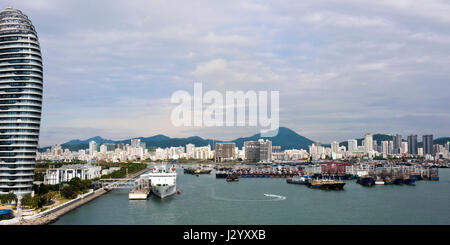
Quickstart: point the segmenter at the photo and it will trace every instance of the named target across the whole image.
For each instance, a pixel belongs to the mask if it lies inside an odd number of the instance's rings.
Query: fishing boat
[[[301,176],[302,177],[297,177],[289,178],[285,181],[288,183],[293,184],[300,184],[304,185],[308,184],[308,180],[305,177]]]
[[[389,177],[385,178],[384,181],[385,185],[393,184],[393,180]]]
[[[394,179],[393,183],[397,185],[402,185],[404,182],[403,178],[397,178],[395,179]]]
[[[216,178],[225,178],[229,175],[224,171],[218,171],[220,172],[216,172]]]
[[[358,183],[364,186],[371,186],[375,184],[375,181],[373,177],[365,176],[363,176],[358,178],[357,183]]]
[[[378,179],[375,181],[375,185],[384,185],[385,183],[382,179]]]
[[[415,185],[416,179],[413,177],[408,177],[410,178],[406,178],[403,180],[404,184],[411,185]]]
[[[344,184],[345,186],[345,182],[341,181],[333,180],[319,179],[315,179],[317,180],[308,181],[308,187],[313,188],[321,189],[326,190],[343,190]]]
[[[226,179],[227,182],[234,182],[232,181],[236,182],[239,181],[238,175],[237,177],[235,174],[231,174],[227,176]]]

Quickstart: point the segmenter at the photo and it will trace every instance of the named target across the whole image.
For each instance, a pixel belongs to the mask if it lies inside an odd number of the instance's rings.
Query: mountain
[[[261,138],[271,140],[273,146],[281,146],[281,150],[290,149],[302,149],[309,150],[308,146],[315,142],[305,137],[298,134],[294,131],[288,128],[284,127],[280,127],[277,135],[273,137],[261,137],[261,134],[256,134],[252,136],[248,137],[240,138],[231,141],[237,144],[235,145],[240,148],[242,147],[245,141],[255,141]]]
[[[69,141],[69,142],[64,143],[64,145],[72,145],[85,144],[89,144],[90,141],[94,141],[101,144],[104,143],[111,143],[115,142],[113,140],[103,139],[103,138],[99,136],[97,136],[84,140],[80,140],[78,139]]]
[[[313,141],[305,137],[298,134],[292,130],[285,127],[280,127],[277,135],[273,137],[261,137],[260,133],[249,137],[244,137],[233,140],[237,147],[241,148],[245,141],[254,141],[262,138],[271,140],[273,146],[281,146],[282,150],[295,148],[300,149],[308,149],[308,145],[312,145]],[[205,139],[195,136],[184,138],[171,138],[167,136],[159,134],[151,137],[136,137],[142,141],[140,142],[145,142],[147,147],[161,147],[184,146],[190,143],[200,146],[213,145],[213,139]],[[120,140],[116,141],[105,139],[99,136],[98,136],[83,140],[78,139],[69,141],[61,145],[63,149],[67,148],[72,151],[76,151],[82,149],[89,149],[89,142],[93,140],[99,145],[105,143],[113,143],[117,144],[119,143],[130,144],[132,139]],[[38,150],[42,152],[51,147],[49,145],[48,147],[41,148]],[[215,140],[216,143],[223,142]]]
[[[281,150],[292,149],[303,149],[308,150],[308,148],[314,141],[298,134],[294,131],[285,127],[280,127],[277,135],[273,137],[261,137],[261,134],[255,134],[252,136],[238,138],[230,142],[235,142],[237,147],[242,148],[245,141],[255,141],[262,138],[271,140],[273,146],[281,146]],[[175,146],[184,146],[190,143],[200,146],[213,145],[213,139],[204,139],[198,136],[193,136],[185,138],[171,138],[161,134],[150,136],[151,137],[137,137],[143,142],[145,142],[147,147],[162,147],[162,148]],[[100,136],[96,136],[85,140],[78,139],[69,141],[61,145],[63,149],[67,148],[72,151],[77,151],[81,149],[89,149],[89,141],[95,141],[98,145],[98,146],[104,143],[112,143],[117,144],[119,143],[130,144],[132,139],[114,141],[109,139],[104,139]],[[383,141],[387,141],[392,140],[392,136],[385,134],[374,134],[372,138],[380,144]],[[434,144],[438,144],[443,145],[450,141],[450,137],[442,137],[434,140]],[[344,141],[340,142],[340,146],[345,146],[348,148],[348,141]],[[51,147],[50,146],[38,149],[41,153]],[[362,145],[363,138],[357,139],[358,145]],[[419,147],[422,147],[422,142],[418,142]],[[330,147],[329,143],[321,145]],[[224,142],[215,140],[215,143]]]

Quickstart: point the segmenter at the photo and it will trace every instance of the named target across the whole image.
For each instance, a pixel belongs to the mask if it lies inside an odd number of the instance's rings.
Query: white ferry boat
[[[158,168],[155,166],[152,170],[152,172],[147,174],[141,175],[141,178],[145,178],[151,181],[151,192],[162,199],[172,195],[176,193],[176,178],[177,174],[176,174],[174,165],[168,171],[164,165]]]

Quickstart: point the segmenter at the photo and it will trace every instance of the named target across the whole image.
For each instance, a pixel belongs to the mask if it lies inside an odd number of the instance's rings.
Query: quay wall
[[[21,218],[14,218],[10,220],[5,220],[0,222],[0,225],[45,225],[53,222],[57,220],[61,216],[101,196],[110,191],[103,188],[101,188],[94,191],[91,191],[65,203],[31,216],[25,216]],[[132,179],[144,173],[150,169],[146,168],[133,174],[131,174],[128,178]]]

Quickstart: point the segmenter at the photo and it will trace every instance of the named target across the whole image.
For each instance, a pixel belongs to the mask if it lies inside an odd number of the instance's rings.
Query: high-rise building
[[[257,141],[248,141],[244,142],[245,154],[245,158],[246,160],[257,161],[271,161],[272,153],[272,142],[268,140],[265,140],[261,139]]]
[[[394,153],[393,148],[393,141],[391,140],[392,141],[388,141],[388,152],[389,154],[393,154]]]
[[[382,153],[387,154],[389,153],[389,141],[382,141]]]
[[[235,143],[216,143],[215,150],[215,161],[219,161],[220,162],[228,160],[232,160],[235,159]]]
[[[94,141],[90,141],[89,146],[89,153],[91,156],[95,155],[95,154],[97,151],[97,143]]]
[[[428,154],[433,155],[433,135],[423,135],[422,139],[423,145],[423,154],[426,155]]]
[[[0,11],[0,130],[0,194],[11,192],[21,196],[32,192],[36,154],[38,143],[42,104],[43,82],[43,73],[42,58],[37,34],[31,21],[20,11],[9,7]]]
[[[401,147],[400,154],[404,154],[408,153],[408,142],[401,142]]]
[[[418,150],[417,135],[410,135],[407,137],[408,145],[408,153],[412,155],[418,155]]]
[[[348,152],[353,152],[357,151],[357,146],[358,148],[357,141],[356,139],[351,139],[353,140],[348,140]]]
[[[190,143],[188,144],[186,144],[186,153],[188,158],[192,158],[194,157],[195,149],[195,145]]]
[[[272,160],[272,142],[266,139],[266,140],[261,139],[259,140],[258,140],[260,147],[260,153],[259,160],[264,162],[268,162]]]
[[[331,145],[331,152],[337,153],[339,150],[339,142],[335,141],[333,141]]]
[[[402,136],[398,134],[397,134],[392,137],[393,139],[393,152],[394,154],[398,154],[400,153],[402,138]]]
[[[372,134],[368,133],[365,135],[364,144],[365,153],[368,153],[373,151],[373,138]]]

